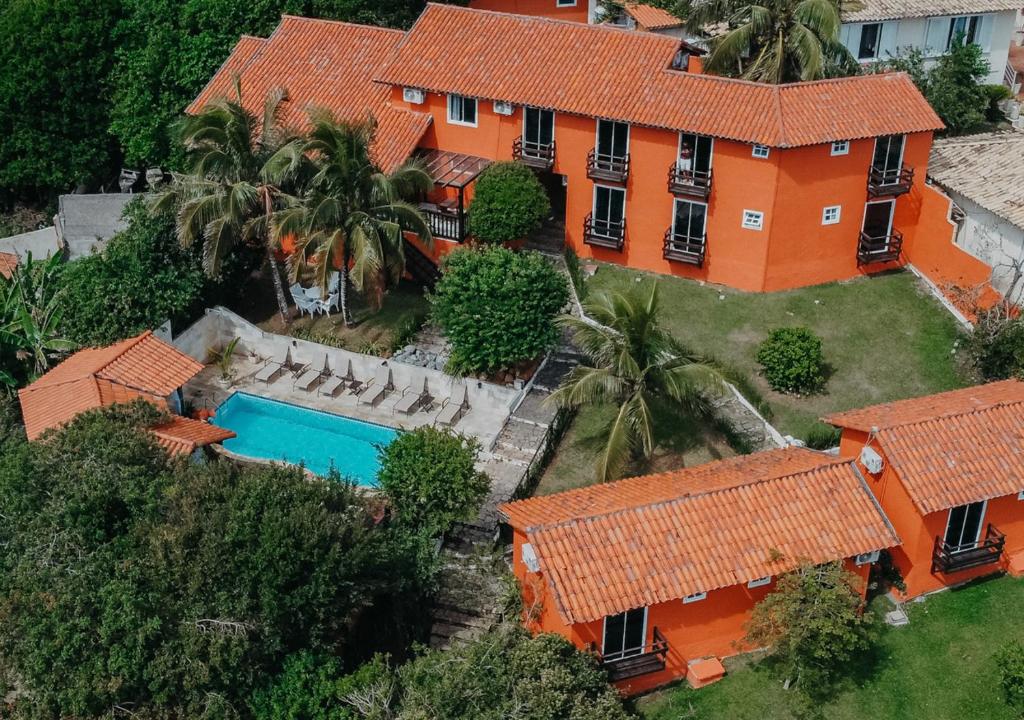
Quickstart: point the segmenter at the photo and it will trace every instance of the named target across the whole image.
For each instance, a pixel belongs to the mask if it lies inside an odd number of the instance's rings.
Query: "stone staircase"
[[[523,249],[534,250],[546,255],[561,256],[565,247],[565,227],[564,222],[551,220],[547,222],[537,231],[530,236],[524,244]]]

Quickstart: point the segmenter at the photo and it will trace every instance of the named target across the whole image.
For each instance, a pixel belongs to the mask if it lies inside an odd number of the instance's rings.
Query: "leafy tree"
[[[475,183],[473,199],[469,209],[469,231],[476,239],[492,243],[505,243],[520,240],[539,228],[550,211],[550,203],[543,187],[532,170],[518,162],[500,162],[488,166],[480,175]]]
[[[452,346],[451,364],[457,369],[468,371],[491,371],[535,358],[555,344],[559,335],[553,319],[569,299],[566,279],[537,252],[517,253],[500,246],[458,249],[442,261],[442,275],[431,298],[433,317],[444,330]]]
[[[770,386],[777,391],[804,394],[816,392],[824,386],[826,366],[822,349],[821,339],[808,329],[801,327],[789,327],[772,330],[758,348],[757,359]]]
[[[1024,320],[1012,306],[1008,307],[1001,304],[989,310],[979,312],[967,346],[975,367],[982,378],[987,381],[1007,379],[1024,373]]]
[[[841,21],[839,4],[834,0],[769,0],[754,4],[747,0],[709,0],[705,2],[683,2],[677,11],[686,21],[688,27],[697,33],[708,27],[725,27],[724,31],[710,40],[711,51],[703,66],[708,72],[738,77],[760,82],[779,83],[855,74],[859,72],[858,64],[839,40]]]
[[[776,589],[755,607],[746,629],[746,641],[755,647],[769,647],[788,681],[797,681],[808,695],[825,695],[844,667],[871,645],[871,615],[864,611],[863,600],[858,590],[861,579],[844,569],[841,563],[835,562],[817,566],[806,564],[779,579]]]
[[[675,340],[658,322],[660,308],[656,283],[630,294],[602,293],[589,297],[583,308],[594,322],[571,316],[562,318],[562,324],[574,332],[576,344],[591,363],[574,367],[550,399],[560,407],[574,409],[588,405],[612,403],[618,407],[615,419],[608,428],[608,437],[596,469],[598,480],[603,482],[619,477],[629,461],[637,457],[650,458],[654,443],[652,404],[662,403],[684,412],[707,413],[705,393],[721,383],[718,373]]]
[[[1001,684],[1007,704],[1019,713],[1024,715],[1024,646],[1018,641],[1011,641],[1002,646],[996,654],[995,658],[1000,674]]]
[[[328,295],[331,269],[340,268],[340,300],[343,323],[351,323],[347,299],[350,274],[357,291],[371,293],[372,305],[380,309],[386,288],[399,282],[405,271],[403,230],[417,234],[428,246],[432,244],[432,233],[422,213],[411,201],[430,190],[434,184],[420,161],[410,160],[388,175],[371,160],[370,146],[376,128],[374,123],[350,124],[338,122],[328,111],[314,111],[311,115],[312,127],[307,136],[283,147],[268,163],[268,176],[279,184],[298,183],[301,195],[298,203],[275,214],[274,226],[278,241],[289,236],[295,239],[295,250],[288,258],[292,281],[311,268],[324,297]]]
[[[88,3],[77,0],[9,0],[0,5],[0,135],[0,187],[21,196],[51,195],[73,189],[76,185],[95,183],[111,168],[113,156],[111,139],[108,134],[109,110],[105,86],[114,60],[113,30],[120,9],[120,0],[97,0]]]
[[[457,521],[470,519],[486,496],[490,483],[488,476],[474,468],[480,446],[475,440],[430,426],[426,426],[402,434],[382,451],[378,481],[381,488],[390,500],[396,520],[409,527],[419,528],[432,535],[444,534]]]

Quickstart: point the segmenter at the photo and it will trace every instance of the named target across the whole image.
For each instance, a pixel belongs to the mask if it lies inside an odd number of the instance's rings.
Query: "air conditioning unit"
[[[512,103],[504,101],[494,101],[494,112],[499,115],[509,116],[513,114],[514,109]]]
[[[860,463],[866,468],[869,473],[874,475],[880,473],[884,466],[883,458],[873,449],[869,447],[864,447],[860,455]]]
[[[404,101],[414,104],[423,104],[425,101],[425,93],[423,90],[416,88],[407,88],[403,88],[403,97]]]
[[[876,550],[876,551],[861,554],[856,556],[855,561],[856,566],[860,566],[877,562],[880,556],[880,551]]]
[[[529,571],[535,573],[540,571],[539,560],[531,544],[529,543],[524,543],[521,549],[522,557],[522,561]]]

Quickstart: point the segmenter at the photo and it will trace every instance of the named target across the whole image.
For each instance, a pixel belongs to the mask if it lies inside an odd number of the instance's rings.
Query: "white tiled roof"
[[[939,185],[970,200],[1024,229],[1024,132],[1008,131],[942,139],[934,143],[927,174]]]
[[[858,22],[905,18],[938,17],[952,15],[1018,10],[1024,7],[1024,0],[848,0],[842,3],[843,11],[842,15],[844,22]]]

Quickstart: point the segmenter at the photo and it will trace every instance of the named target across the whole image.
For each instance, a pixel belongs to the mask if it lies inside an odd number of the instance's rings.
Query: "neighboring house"
[[[791,447],[711,463],[678,471],[629,479],[505,504],[498,508],[513,531],[513,570],[523,593],[525,623],[531,630],[560,633],[579,648],[595,651],[619,689],[632,694],[684,677],[697,687],[724,674],[720,659],[744,651],[745,626],[755,605],[773,590],[777,577],[805,563],[840,561],[865,582],[880,551],[899,544],[898,536],[881,511],[854,462],[819,452]]]
[[[614,16],[606,19],[606,22],[632,30],[651,32],[668,35],[682,39],[689,37],[684,28],[684,24],[680,19],[663,9],[643,4],[627,2],[623,4],[621,12]]]
[[[1008,569],[1018,575],[1024,570],[1024,382],[1011,380],[830,415],[825,421],[842,428],[841,456],[856,459],[872,490],[903,542],[891,551],[894,564],[904,578],[908,598],[965,582],[979,576]]]
[[[518,14],[584,23],[591,23],[600,21],[601,10],[598,0],[469,0],[469,7],[474,9]]]
[[[126,403],[140,398],[173,415],[171,421],[148,429],[171,454],[190,455],[198,449],[232,438],[235,434],[211,424],[177,415],[182,411],[181,387],[202,370],[203,365],[153,336],[149,330],[138,336],[106,347],[85,349],[77,352],[18,393],[28,439],[35,440],[48,430],[62,426],[82,412],[119,403]]]
[[[126,227],[123,215],[126,205],[139,196],[127,193],[102,193],[98,194],[71,194],[59,196],[58,212],[54,219],[58,244],[65,252],[68,260],[73,260],[102,250],[109,239]]]
[[[934,143],[928,174],[933,183],[946,192],[954,202],[953,219],[957,226],[955,240],[957,245],[992,267],[991,285],[1011,301],[1020,304],[1024,301],[1024,182],[1024,132],[1011,131],[942,139]]]
[[[946,53],[959,35],[966,41],[980,46],[990,67],[990,74],[983,82],[995,84],[1004,82],[1009,50],[1013,37],[1017,12],[1024,4],[1024,0],[859,0],[845,4],[840,40],[861,63],[869,64],[919,49],[929,61]]]

